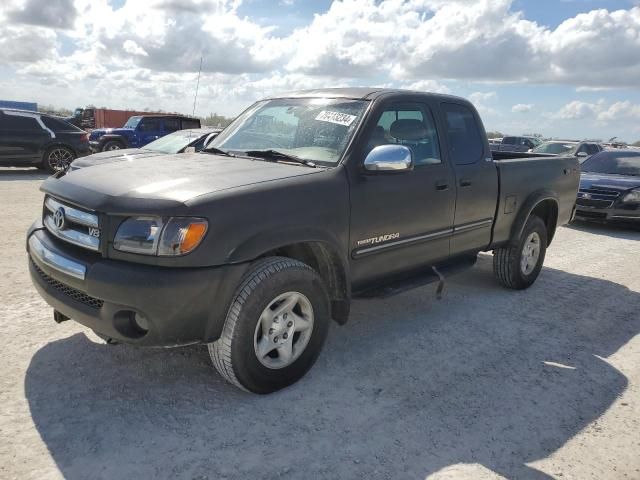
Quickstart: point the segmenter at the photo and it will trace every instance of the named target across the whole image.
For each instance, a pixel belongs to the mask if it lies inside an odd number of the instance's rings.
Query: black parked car
[[[33,166],[53,172],[65,170],[74,159],[90,153],[88,136],[86,132],[56,117],[35,112],[10,109],[0,109],[0,166]]]
[[[576,216],[585,219],[605,221],[632,222],[640,225],[640,151],[626,150],[604,151],[592,156],[581,164],[582,175],[578,195]]]
[[[206,143],[215,137],[222,129],[220,128],[201,128],[197,129],[192,129],[180,130],[160,138],[152,142],[141,148],[134,148],[105,151],[93,154],[73,162],[70,168],[72,171],[91,166],[117,162],[128,161],[135,159],[145,158],[170,154],[197,152],[201,151]]]

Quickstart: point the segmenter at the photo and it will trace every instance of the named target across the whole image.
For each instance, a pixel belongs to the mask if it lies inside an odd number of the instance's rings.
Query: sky
[[[640,0],[271,0],[1,0],[0,5],[0,99],[26,101],[72,109],[86,105],[192,113],[200,58],[203,63],[195,114],[205,116],[213,112],[233,117],[261,97],[304,88],[347,86],[379,86],[447,93],[467,97],[477,106],[487,129],[510,134],[536,133],[555,138],[640,140]]]

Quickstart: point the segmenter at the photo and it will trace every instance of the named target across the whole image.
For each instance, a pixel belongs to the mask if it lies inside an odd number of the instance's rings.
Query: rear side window
[[[182,119],[182,129],[197,129],[201,127],[200,122],[200,120],[196,119]]]
[[[450,103],[442,103],[442,109],[446,118],[447,130],[447,135],[450,154],[454,163],[458,165],[463,165],[476,163],[482,158],[484,151],[484,145],[475,116],[469,108],[463,105]]]
[[[144,132],[147,131],[159,131],[159,125],[160,123],[158,119],[144,118],[141,122],[139,126],[139,130]]]
[[[179,121],[178,119],[170,118],[166,118],[168,119],[164,119],[164,131],[167,132],[173,132],[179,130],[180,130],[180,126]]]
[[[33,132],[38,131],[42,133],[43,129],[34,117],[17,115],[6,114],[5,119],[5,126],[6,130],[13,131],[22,131]]]
[[[502,142],[503,144],[510,145],[516,145],[517,143],[517,138],[515,137],[505,137]]]
[[[42,115],[41,119],[47,128],[55,132],[59,132],[80,131],[80,129],[64,121],[55,118],[43,116]]]

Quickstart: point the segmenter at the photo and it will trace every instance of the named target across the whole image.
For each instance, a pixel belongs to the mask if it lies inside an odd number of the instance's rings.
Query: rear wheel
[[[517,243],[494,251],[493,266],[495,276],[503,286],[514,289],[526,289],[534,283],[540,272],[545,258],[547,242],[547,231],[545,223],[538,216],[530,216]]]
[[[107,142],[103,145],[102,151],[110,151],[117,150],[125,148],[124,147],[122,143],[116,140],[112,140]]]
[[[237,291],[228,312],[221,337],[208,346],[212,362],[218,371],[226,380],[242,389],[259,394],[270,393],[295,383],[313,366],[320,352],[328,331],[329,311],[329,301],[325,287],[319,275],[309,266],[296,260],[280,257],[272,257],[256,263],[246,276]]]
[[[55,146],[48,149],[45,153],[43,160],[43,168],[51,173],[55,173],[66,170],[75,158],[74,152],[69,148],[62,146]]]

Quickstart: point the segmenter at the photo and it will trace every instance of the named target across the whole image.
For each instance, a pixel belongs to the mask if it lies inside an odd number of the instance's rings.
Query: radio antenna
[[[203,57],[201,55],[199,71],[198,72],[197,83],[195,93],[193,108],[192,116],[195,116],[195,111],[199,86],[200,77],[202,68]]]

